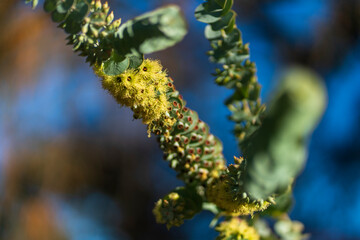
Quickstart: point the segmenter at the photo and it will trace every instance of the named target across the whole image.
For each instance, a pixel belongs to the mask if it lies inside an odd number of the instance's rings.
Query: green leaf
[[[77,22],[76,21],[72,21],[67,18],[66,20],[66,24],[64,28],[65,32],[71,34],[75,34],[79,32],[80,32],[81,28],[80,24]]]
[[[213,23],[211,23],[211,26],[214,31],[218,31],[227,27],[232,23],[233,25],[233,18],[234,20],[236,15],[234,11],[231,11],[229,12],[219,20]]]
[[[234,28],[235,30],[236,24],[236,14],[233,10],[232,12],[234,12],[234,14],[232,18],[230,20],[227,27],[225,29],[226,32],[228,33],[232,31]]]
[[[241,33],[239,29],[236,28],[234,29],[230,32],[228,33],[224,39],[224,42],[228,45],[234,46],[240,42],[241,38]]]
[[[61,22],[66,18],[67,14],[68,13],[60,13],[56,11],[54,11],[53,13],[52,11],[51,17],[54,22]]]
[[[208,25],[205,28],[205,37],[209,40],[216,40],[221,39],[222,35],[221,31],[215,31],[210,27],[212,26]]]
[[[128,56],[128,58],[130,62],[129,66],[127,67],[130,69],[134,69],[139,67],[142,63],[144,59],[143,55],[132,55]]]
[[[233,5],[233,0],[226,0],[226,1],[223,8],[222,15],[226,15],[231,9]]]
[[[226,0],[214,0],[214,2],[218,4],[221,8],[223,8],[226,2]]]
[[[233,0],[214,0],[214,2],[218,4],[222,9],[222,13],[221,14],[222,16],[228,13],[231,9],[233,4]]]
[[[219,0],[217,1],[207,1],[204,3],[204,7],[207,12],[219,12],[219,11],[221,12],[223,8],[225,1],[223,0]]]
[[[123,57],[118,55],[114,52],[108,60],[104,62],[104,73],[107,75],[112,75],[112,76],[121,74],[122,73],[127,69],[128,69],[130,62],[129,58]]]
[[[185,21],[181,13],[180,8],[174,5],[171,5],[166,7],[160,8],[140,16],[127,22],[122,25],[115,34],[115,49],[119,55],[124,55],[129,53],[132,51],[137,51],[143,54],[148,54],[165,49],[174,45],[183,39],[187,32],[187,29]]]
[[[63,2],[57,5],[56,9],[58,13],[63,14],[68,12],[74,3],[74,0],[64,0]]]
[[[220,19],[222,12],[222,8],[211,10],[207,7],[206,3],[204,3],[200,5],[195,9],[195,17],[198,21],[206,23],[213,23],[220,20]]]
[[[83,2],[79,2],[76,6],[76,7],[69,15],[66,19],[65,24],[66,22],[65,28],[64,28],[67,33],[74,34],[78,33],[81,29],[81,25],[80,23],[89,12],[89,6],[87,3]]]
[[[45,12],[51,12],[55,10],[57,5],[57,0],[46,0],[44,3],[44,8]]]
[[[193,210],[191,211],[186,211],[189,213],[184,217],[188,219],[189,219],[193,217],[194,215],[202,210],[202,206],[203,200],[199,194],[197,192],[195,187],[188,185],[184,187],[177,187],[174,192],[176,192],[182,197],[186,199],[185,209]]]
[[[247,170],[245,175],[244,184],[245,190],[250,193],[256,198],[266,198],[274,193],[280,194],[286,191],[289,185],[302,169],[307,156],[307,140],[319,120],[324,110],[326,103],[326,96],[325,89],[322,83],[315,74],[301,68],[294,68],[288,72],[280,83],[263,121],[261,127],[242,143],[242,148],[247,164]]]

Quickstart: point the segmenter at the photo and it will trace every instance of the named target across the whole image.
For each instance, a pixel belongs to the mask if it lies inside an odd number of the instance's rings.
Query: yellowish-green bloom
[[[261,238],[260,237],[254,228],[248,225],[246,221],[235,217],[227,221],[220,223],[221,224],[214,229],[220,233],[216,240],[258,240]]]
[[[221,177],[208,187],[206,192],[208,200],[216,204],[220,208],[226,211],[227,213],[235,215],[253,215],[254,212],[261,211],[265,210],[270,204],[269,202],[265,201],[250,201],[250,200],[246,193],[239,195],[233,192],[230,185],[227,177]]]
[[[253,215],[254,212],[263,211],[270,205],[270,201],[259,200],[255,200],[250,198],[249,194],[244,191],[241,184],[241,175],[244,170],[244,158],[235,158],[235,164],[229,165],[225,173],[208,185],[206,190],[206,194],[208,201],[215,203],[218,207],[224,210],[227,214],[232,215]]]
[[[170,78],[168,78],[159,61],[147,59],[136,69],[129,69],[118,75],[113,76],[104,74],[103,69],[103,65],[95,66],[95,73],[102,78],[102,85],[120,104],[131,108],[134,113],[134,118],[142,120],[144,124],[148,125],[149,133],[156,128],[156,124],[161,121],[164,126],[171,126],[177,121],[174,119],[169,119],[167,115],[170,104],[167,99],[166,94],[169,88]]]

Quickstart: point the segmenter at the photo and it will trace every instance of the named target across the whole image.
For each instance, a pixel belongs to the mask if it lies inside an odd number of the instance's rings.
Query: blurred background
[[[73,54],[71,47],[65,45],[65,35],[42,10],[41,4],[34,12],[20,0],[0,1],[0,17],[2,32],[0,38],[0,240],[45,240],[182,239],[214,239],[217,233],[208,227],[213,215],[203,212],[179,228],[172,228],[169,232],[164,225],[157,225],[151,211],[156,201],[175,187],[182,184],[163,160],[155,137],[147,138],[145,126],[133,119],[130,110],[119,106],[101,87],[100,82],[82,58]],[[250,42],[251,59],[257,63],[259,82],[263,85],[262,98],[266,101],[280,73],[288,66],[295,63],[314,69],[324,78],[328,91],[329,100],[326,112],[311,140],[307,165],[297,181],[294,189],[296,202],[291,214],[292,219],[303,221],[311,239],[360,239],[360,12],[360,0],[235,0],[235,6],[239,16],[237,20],[245,42]],[[234,155],[240,154],[231,131],[234,125],[225,117],[230,114],[222,102],[232,93],[215,85],[211,74],[216,66],[208,62],[205,53],[210,47],[203,35],[204,24],[197,22],[193,16],[194,9],[202,0],[139,0],[135,1],[111,0],[109,4],[117,17],[122,17],[123,22],[144,12],[172,2],[181,6],[189,25],[189,33],[179,45],[149,57],[159,58],[175,80],[175,84],[188,102],[188,106],[199,112],[200,117],[210,125],[212,132],[223,140],[225,156],[230,163]]]

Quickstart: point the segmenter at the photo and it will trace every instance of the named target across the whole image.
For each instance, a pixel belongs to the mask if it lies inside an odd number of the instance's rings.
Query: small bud
[[[109,12],[110,8],[108,5],[108,2],[105,2],[103,5],[103,12],[106,14]]]
[[[113,10],[107,17],[106,20],[106,22],[109,26],[111,22],[112,22],[114,18]]]
[[[101,1],[100,0],[96,0],[95,7],[96,10],[100,9],[102,6]]]
[[[78,50],[81,45],[81,42],[78,42],[73,48],[74,52],[75,50],[76,52],[77,48]]]
[[[109,34],[105,31],[103,31],[99,34],[103,37],[109,36],[107,35]]]
[[[171,168],[176,168],[177,164],[178,166],[178,161],[172,161],[171,164]]]
[[[242,198],[245,199],[247,198],[247,193],[245,192],[243,193],[242,194]]]
[[[176,157],[176,154],[169,154],[166,159],[167,160],[169,161],[175,158],[173,157]]]
[[[88,30],[88,24],[86,24],[82,26],[82,30],[81,30],[83,34],[86,34]]]
[[[275,199],[273,197],[270,197],[267,199],[270,203],[275,204],[276,204]]]
[[[112,27],[117,28],[120,26],[121,22],[121,18],[120,18],[116,20],[111,24]]]
[[[242,157],[238,158],[234,156],[234,162],[237,164],[241,164],[243,162],[244,158]]]
[[[99,33],[99,31],[94,28],[95,27],[90,26],[90,30],[91,32],[94,36],[95,37],[97,38]]]

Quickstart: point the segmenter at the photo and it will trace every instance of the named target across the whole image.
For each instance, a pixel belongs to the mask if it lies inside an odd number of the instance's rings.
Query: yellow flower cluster
[[[206,195],[209,201],[215,203],[219,207],[223,209],[228,213],[232,215],[253,215],[254,212],[261,211],[265,210],[270,204],[269,202],[265,201],[251,201],[245,192],[238,196],[233,192],[229,183],[229,176],[223,175],[213,183],[208,186],[206,191]]]
[[[220,225],[215,228],[220,234],[217,238],[217,240],[226,240],[230,239],[235,240],[258,240],[261,238],[260,237],[256,231],[255,228],[248,226],[247,222],[238,218],[231,218],[231,220],[222,222]]]
[[[159,61],[145,59],[141,65],[136,69],[129,69],[121,74],[112,76],[108,75],[103,72],[103,65],[99,66],[95,66],[95,73],[102,78],[102,85],[120,104],[131,108],[134,113],[134,118],[138,119],[142,119],[143,123],[148,125],[148,134],[155,129],[157,122],[161,120],[163,126],[172,126],[176,120],[166,117],[170,103],[168,102],[166,94],[169,88],[169,82],[171,82]]]

